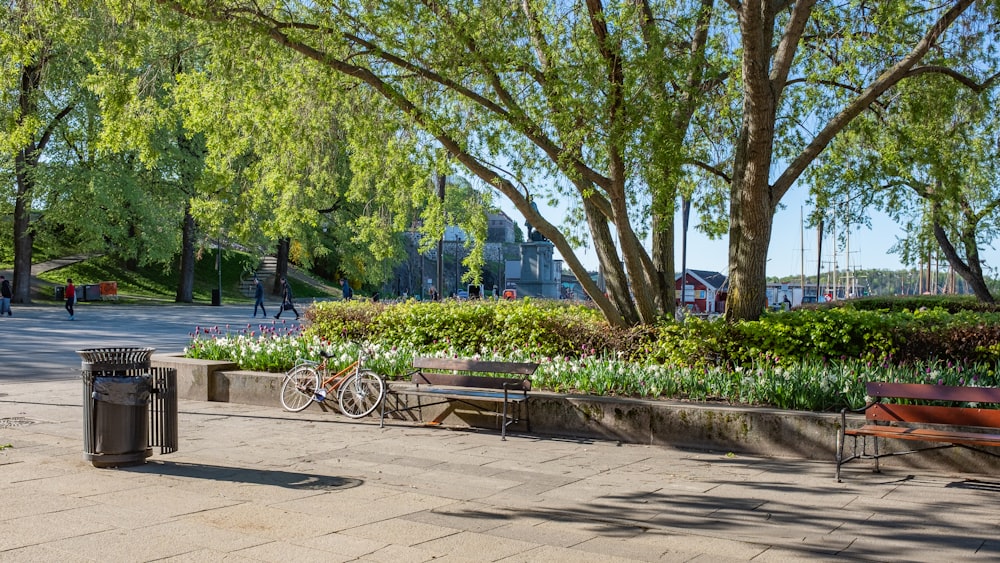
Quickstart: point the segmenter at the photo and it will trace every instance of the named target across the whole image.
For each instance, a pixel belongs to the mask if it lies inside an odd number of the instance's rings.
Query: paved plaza
[[[213,306],[201,305],[131,305],[107,303],[79,303],[76,307],[76,319],[71,321],[62,306],[13,306],[13,317],[0,316],[0,383],[13,380],[59,379],[78,376],[80,357],[73,351],[84,348],[126,346],[156,348],[157,353],[182,352],[196,328],[212,327],[235,332],[264,323],[268,325],[297,326],[294,315],[285,314],[281,320],[260,316],[253,319],[253,304]],[[269,303],[267,307],[271,315],[278,313],[278,303]],[[307,303],[303,301],[299,309],[304,310]]]
[[[132,468],[96,469],[82,458],[82,388],[74,349],[106,345],[152,346],[163,352],[181,350],[195,324],[250,322],[247,307],[83,307],[77,321],[63,321],[61,308],[15,308],[15,318],[0,320],[4,341],[0,370],[0,561],[524,561],[798,561],[803,560],[934,561],[997,560],[1000,556],[1000,477],[896,469],[876,475],[865,462],[846,465],[843,484],[833,480],[834,462],[781,459],[516,434],[503,443],[496,432],[443,429],[396,423],[381,430],[374,420],[355,421],[314,408],[294,415],[271,407],[181,400],[179,407],[180,450]]]

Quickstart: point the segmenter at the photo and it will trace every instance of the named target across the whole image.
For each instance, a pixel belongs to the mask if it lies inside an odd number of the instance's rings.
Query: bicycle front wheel
[[[283,406],[287,411],[296,412],[304,410],[313,400],[316,392],[320,385],[319,374],[312,366],[302,365],[294,368],[288,372],[282,385],[280,398]]]
[[[353,418],[365,417],[373,412],[384,398],[385,392],[385,385],[383,379],[377,374],[367,369],[353,374],[341,387],[339,393],[339,405],[342,412],[347,416]]]

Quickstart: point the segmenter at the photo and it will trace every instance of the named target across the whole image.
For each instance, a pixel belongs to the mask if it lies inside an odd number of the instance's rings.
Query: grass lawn
[[[126,269],[121,262],[105,256],[101,256],[44,273],[38,277],[43,281],[51,283],[52,287],[37,287],[34,299],[55,299],[53,287],[64,285],[67,278],[72,278],[76,285],[96,284],[105,281],[116,281],[120,301],[155,301],[174,302],[179,272],[176,265],[168,269],[158,265],[142,267],[135,270]],[[223,303],[251,303],[253,298],[244,296],[240,291],[241,280],[246,274],[246,266],[255,262],[254,258],[243,252],[224,250],[221,282]],[[196,302],[211,302],[212,290],[219,288],[219,274],[216,268],[216,256],[214,252],[203,256],[195,265],[194,298]],[[290,277],[293,294],[296,298],[325,298],[340,297],[340,292],[330,293]],[[326,282],[329,286],[335,286],[334,282]]]

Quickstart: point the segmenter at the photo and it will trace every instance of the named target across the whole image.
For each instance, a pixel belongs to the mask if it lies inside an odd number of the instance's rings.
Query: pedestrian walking
[[[353,296],[353,291],[347,279],[345,278],[341,278],[342,294],[344,300],[351,300]]]
[[[292,292],[286,279],[282,278],[281,283],[282,288],[281,295],[281,306],[278,314],[273,317],[278,320],[283,311],[290,310],[295,314],[297,321],[300,316],[294,306]]]
[[[263,286],[258,278],[254,277],[254,294],[255,302],[253,318],[256,318],[258,307],[260,308],[263,317],[266,318],[266,310],[264,306],[264,291]]]
[[[0,275],[0,317],[6,312],[7,316],[12,316],[10,305],[12,294],[10,283],[4,276]]]
[[[67,278],[65,308],[69,314],[69,320],[74,320],[75,318],[74,306],[76,301],[76,290],[71,278]]]

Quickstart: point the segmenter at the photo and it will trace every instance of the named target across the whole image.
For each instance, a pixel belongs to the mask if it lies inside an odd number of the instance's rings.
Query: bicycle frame
[[[360,368],[362,362],[360,358],[332,376],[327,376],[321,383],[322,390],[317,389],[315,400],[320,401],[325,400],[326,395],[337,389],[347,380],[349,375],[353,373]],[[329,372],[327,365],[328,358],[324,360],[319,366],[325,374]],[[321,390],[323,394],[322,399],[318,396]]]

